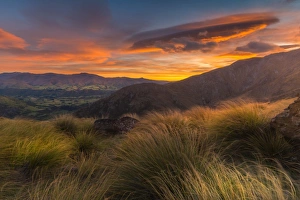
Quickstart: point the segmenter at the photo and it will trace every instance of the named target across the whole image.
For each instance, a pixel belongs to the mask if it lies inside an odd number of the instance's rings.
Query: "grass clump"
[[[79,119],[71,115],[61,115],[57,117],[53,120],[54,127],[58,130],[56,131],[58,131],[66,134],[70,136],[74,136],[79,132],[85,132],[90,133],[94,132],[93,126],[95,119],[91,118],[85,118]]]
[[[105,157],[94,154],[90,154],[89,158],[82,156],[70,167],[65,169],[60,173],[52,180],[48,181],[41,179],[31,186],[29,190],[23,192],[16,198],[21,199],[25,197],[34,200],[46,200],[50,199],[65,200],[81,199],[86,200],[91,200],[104,199],[107,197],[106,193],[112,182],[111,176],[112,170],[108,171],[108,170],[105,166]]]
[[[44,172],[59,166],[63,165],[67,160],[72,151],[71,150],[70,142],[64,138],[58,136],[50,135],[48,136],[38,136],[31,138],[19,140],[16,142],[13,148],[13,161],[17,167],[18,165],[25,176],[29,176],[33,174],[37,170],[40,172]]]
[[[209,132],[214,139],[218,144],[220,151],[224,151],[226,155],[233,156],[238,156],[247,157],[252,156],[254,143],[249,142],[257,138],[265,138],[259,136],[264,135],[266,131],[269,127],[268,120],[263,114],[262,116],[261,108],[259,104],[250,104],[242,105],[230,104],[226,104],[222,109],[215,113],[213,118],[207,123],[207,128]],[[258,140],[262,143],[264,141]]]
[[[229,104],[225,104],[221,109],[214,113],[214,117],[207,124],[207,129],[210,135],[216,143],[217,150],[222,156],[235,162],[241,162],[249,160],[262,162],[274,166],[287,168],[292,171],[298,171],[298,166],[291,162],[291,157],[296,157],[297,152],[293,152],[291,145],[280,134],[275,131],[271,130],[269,125],[270,119],[267,114],[268,107],[264,104],[251,103],[245,104],[237,104],[231,103]]]
[[[233,166],[228,166],[216,157],[211,158],[203,158],[207,161],[201,171],[193,166],[189,169],[182,171],[182,175],[179,179],[173,176],[167,171],[160,177],[156,176],[155,179],[160,182],[159,188],[155,189],[160,199],[185,199],[190,200],[203,199],[220,199],[225,200],[238,199],[245,200],[249,199],[253,200],[268,199],[297,199],[296,190],[291,178],[286,174],[279,171],[275,171],[258,164],[247,165],[249,169]]]
[[[208,145],[205,138],[200,134],[187,130],[184,132],[177,132],[174,130],[164,129],[157,129],[157,132],[142,132],[130,134],[116,150],[116,161],[115,166],[117,166],[116,173],[117,181],[115,181],[110,190],[115,199],[158,199],[157,189],[162,182],[158,181],[158,177],[163,177],[164,173],[168,172],[176,179],[180,179],[184,175],[182,171],[190,169],[191,166],[201,166],[202,157],[210,153]]]
[[[95,135],[90,133],[83,132],[79,132],[78,134],[77,132],[74,138],[74,148],[81,153],[85,153],[83,154],[88,155],[91,153],[95,150],[96,150],[97,146],[96,141],[97,143],[97,139]]]
[[[55,128],[59,131],[65,133],[65,134],[74,136],[78,128],[74,117],[70,115],[62,115],[56,118],[55,117],[54,124]]]
[[[222,139],[225,138],[229,140],[241,139],[251,135],[259,130],[265,129],[268,125],[268,119],[262,115],[261,108],[259,104],[241,105],[236,105],[226,105],[220,111],[215,113],[214,117],[209,123],[209,131],[213,134],[215,134]]]

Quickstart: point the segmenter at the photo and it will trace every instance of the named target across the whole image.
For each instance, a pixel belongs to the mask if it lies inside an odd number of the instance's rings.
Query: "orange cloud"
[[[27,49],[21,49],[13,48],[5,51],[5,53],[15,57],[15,60],[25,61],[48,62],[59,63],[62,65],[66,62],[89,62],[91,61],[100,63],[105,61],[110,55],[110,51],[106,49],[100,47],[92,41],[76,39],[68,40],[46,38],[40,40],[35,50]]]
[[[203,39],[200,41],[207,42],[218,42],[216,43],[227,41],[232,39],[241,38],[242,38],[250,34],[263,29],[267,27],[267,25],[265,24],[261,24],[259,25],[255,25],[257,26],[250,27],[244,30],[238,30],[238,29],[233,33],[229,33],[219,36],[212,37],[207,39]]]
[[[162,52],[162,49],[161,48],[153,47],[144,47],[146,48],[132,49],[127,49],[122,52],[124,53],[133,54],[146,53],[161,52]]]
[[[224,63],[225,61],[225,59],[234,60],[248,59],[249,58],[257,57],[258,55],[254,53],[246,52],[240,52],[237,51],[229,53],[216,56],[214,57],[220,59],[224,59]]]
[[[18,48],[23,49],[28,45],[23,39],[12,34],[0,28],[0,48],[4,49],[13,48]]]

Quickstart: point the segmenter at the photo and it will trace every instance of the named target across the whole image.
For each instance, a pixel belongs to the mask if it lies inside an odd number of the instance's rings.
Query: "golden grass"
[[[292,159],[298,155],[281,135],[269,129],[268,123],[273,115],[288,105],[290,99],[275,103],[233,102],[226,102],[215,109],[196,107],[184,112],[172,111],[161,113],[153,112],[142,118],[136,128],[126,135],[116,136],[110,136],[97,135],[92,129],[94,119],[78,119],[71,116],[61,116],[51,121],[41,122],[23,119],[0,119],[0,199],[123,199],[198,199],[246,199],[299,199],[299,161]]]

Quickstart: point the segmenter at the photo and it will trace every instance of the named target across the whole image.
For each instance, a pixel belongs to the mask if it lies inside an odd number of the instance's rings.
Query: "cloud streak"
[[[0,49],[7,49],[14,48],[23,49],[28,45],[23,39],[12,34],[0,28]]]

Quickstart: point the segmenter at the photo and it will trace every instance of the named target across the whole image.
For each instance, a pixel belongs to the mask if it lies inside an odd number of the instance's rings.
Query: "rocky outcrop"
[[[281,113],[274,118],[273,118],[271,122],[271,126],[272,128],[280,133],[289,141],[296,144],[300,144],[300,98],[299,98]]]
[[[99,133],[112,134],[121,134],[126,133],[135,127],[136,123],[140,122],[136,119],[129,117],[123,117],[119,119],[99,119],[94,122],[94,127],[95,131]]]

